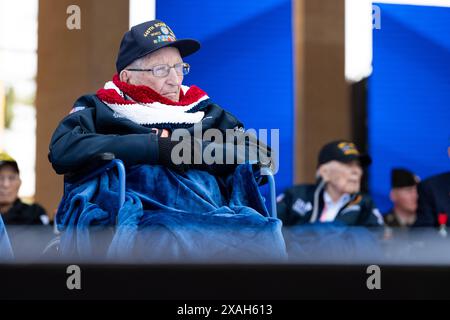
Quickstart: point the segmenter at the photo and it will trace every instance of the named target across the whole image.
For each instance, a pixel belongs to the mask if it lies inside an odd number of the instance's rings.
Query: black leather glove
[[[159,137],[159,163],[171,169],[180,173],[186,172],[187,170],[192,169],[207,171],[213,174],[220,174],[220,171],[224,171],[225,167],[223,164],[219,166],[215,164],[209,165],[203,162],[202,154],[204,145],[202,140],[198,140],[193,137],[183,138],[179,141],[172,141],[171,138],[163,138]],[[200,156],[202,162],[197,164],[195,162],[195,155]],[[178,148],[173,155],[175,157],[179,157],[182,159],[173,159],[172,154],[174,149],[178,144]],[[178,160],[179,164],[175,164],[172,160]],[[183,153],[187,151],[187,155]]]
[[[158,145],[159,153],[158,163],[180,173],[186,172],[190,167],[190,163],[186,163],[174,164],[172,157],[172,151],[176,145],[184,142],[180,141],[172,141],[170,137],[163,138],[159,137],[158,141]]]
[[[211,164],[206,164],[201,156],[202,162],[199,164],[195,164],[195,154],[199,153],[202,156],[204,144],[203,140],[197,140],[193,137],[183,138],[179,141],[172,141],[170,137],[164,138],[160,137],[158,138],[159,146],[159,159],[158,163],[178,172],[185,172],[190,169],[194,169],[206,171],[214,175],[227,175],[233,172],[238,164],[247,162],[250,159],[245,159],[250,156],[244,152],[244,154],[238,153],[237,146],[232,143],[220,144],[220,147],[223,151],[223,155],[222,164],[213,163]],[[250,148],[250,142],[241,141],[241,143],[246,144],[247,148],[252,149],[252,157],[259,166],[270,166],[270,148],[269,151],[269,157],[262,156],[258,153],[258,145],[253,145],[254,149]],[[183,150],[183,152],[190,152],[187,154],[179,154],[179,152],[174,152],[174,157],[180,157],[186,160],[186,163],[174,164],[172,157],[173,148],[179,144],[185,144],[184,146],[180,145],[177,150]],[[234,156],[234,162],[229,164],[225,163],[227,152],[233,152]],[[266,146],[261,144],[259,148],[269,148]],[[212,142],[206,142],[206,145]]]

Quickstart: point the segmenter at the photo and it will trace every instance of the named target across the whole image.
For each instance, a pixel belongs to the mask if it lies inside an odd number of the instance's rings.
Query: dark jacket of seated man
[[[2,219],[6,225],[45,225],[49,224],[49,219],[44,209],[38,204],[31,204],[31,205],[24,203],[19,199],[16,199],[11,208],[6,212],[1,214]]]
[[[319,154],[318,181],[317,185],[307,184],[294,186],[278,197],[277,202],[277,208],[278,216],[286,226],[299,224],[335,222],[351,226],[362,226],[375,227],[383,225],[383,218],[369,196],[360,193],[360,181],[362,174],[362,166],[370,164],[370,156],[360,154],[353,143],[346,141],[335,141],[324,146]]]
[[[161,148],[163,143],[171,138],[163,138],[154,132],[153,127],[159,127],[155,123],[150,126],[136,123],[128,119],[119,117],[95,95],[86,95],[76,101],[74,107],[75,111],[64,118],[54,132],[50,145],[49,159],[58,174],[63,174],[80,169],[98,154],[105,152],[113,153],[127,165],[148,164],[158,164],[176,167],[176,165],[170,163],[170,153],[173,147]],[[201,121],[203,130],[214,128],[224,132],[227,128],[235,131],[242,130],[243,124],[236,118],[215,104],[210,103],[205,108],[205,120]],[[229,172],[235,166],[223,164],[224,165],[203,165],[193,167],[219,174]],[[226,155],[226,150],[235,146],[223,143],[222,147],[224,156]],[[194,126],[185,128],[193,137],[194,133]],[[201,141],[203,149],[209,142]],[[237,153],[236,147],[233,150]]]

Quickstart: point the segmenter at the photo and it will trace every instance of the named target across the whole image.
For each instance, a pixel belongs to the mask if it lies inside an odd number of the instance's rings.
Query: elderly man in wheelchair
[[[272,211],[269,215],[258,187],[256,173],[270,173],[271,159],[270,148],[254,137],[245,134],[243,124],[231,114],[212,102],[208,95],[198,87],[182,85],[183,77],[189,73],[190,66],[181,59],[201,48],[199,42],[191,39],[177,39],[169,26],[157,19],[132,27],[123,37],[116,62],[117,74],[94,95],[86,95],[78,99],[69,115],[62,120],[53,135],[50,146],[49,159],[57,173],[65,175],[65,191],[56,216],[56,224],[61,234],[59,253],[66,256],[87,257],[100,253],[110,258],[151,260],[192,259],[284,259],[285,250],[280,221],[276,218],[275,203],[272,199]],[[112,230],[111,237],[107,242],[95,240],[97,230]],[[273,176],[269,176],[269,182],[273,183]]]

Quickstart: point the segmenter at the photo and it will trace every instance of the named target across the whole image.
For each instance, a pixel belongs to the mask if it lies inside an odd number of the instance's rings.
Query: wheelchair
[[[68,194],[69,190],[74,188],[74,186],[79,186],[86,182],[99,177],[105,173],[111,171],[116,173],[119,184],[117,202],[118,211],[124,206],[126,191],[126,168],[124,164],[121,160],[116,158],[114,154],[110,153],[103,153],[96,156],[89,167],[79,171],[64,175],[64,191],[63,198]],[[266,203],[266,208],[271,218],[277,218],[276,203],[276,188],[274,175],[270,167],[261,165],[253,164],[254,172],[254,176],[256,183],[260,186],[266,183],[268,184],[269,202],[269,207]],[[60,250],[61,236],[55,220],[55,227],[54,232],[57,236],[51,240],[43,251],[43,256],[58,256]],[[263,197],[265,204],[267,199]],[[117,225],[117,216],[116,223]]]

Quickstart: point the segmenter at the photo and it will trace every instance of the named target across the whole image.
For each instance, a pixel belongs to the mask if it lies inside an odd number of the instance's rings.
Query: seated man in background
[[[21,184],[19,169],[16,161],[5,152],[0,152],[0,209],[1,217],[6,225],[40,225],[49,223],[48,217],[44,209],[40,205],[36,204],[29,205],[24,203],[19,199],[18,194]]]
[[[446,172],[430,177],[424,180],[418,185],[419,201],[417,213],[417,219],[414,226],[421,227],[445,227],[450,225],[448,217],[450,213],[450,172]],[[448,147],[448,156],[450,159],[450,147]]]
[[[396,168],[391,171],[391,187],[390,198],[394,205],[392,209],[384,215],[384,221],[387,227],[411,227],[414,223],[416,219],[417,202],[418,200],[417,185],[419,182],[419,178],[410,171],[405,169]]]
[[[363,168],[371,163],[370,157],[360,153],[352,142],[340,140],[326,144],[321,150],[318,157],[317,184],[305,184],[292,187],[279,196],[277,205],[278,215],[285,225],[294,225],[298,224],[335,222],[353,226],[379,226],[383,224],[383,219],[373,202],[368,196],[360,194],[360,186]]]
[[[450,171],[427,178],[418,185],[419,201],[417,213],[417,219],[414,226],[421,227],[445,227],[450,225],[448,214],[450,214]],[[450,159],[450,147],[448,147],[448,156]]]

